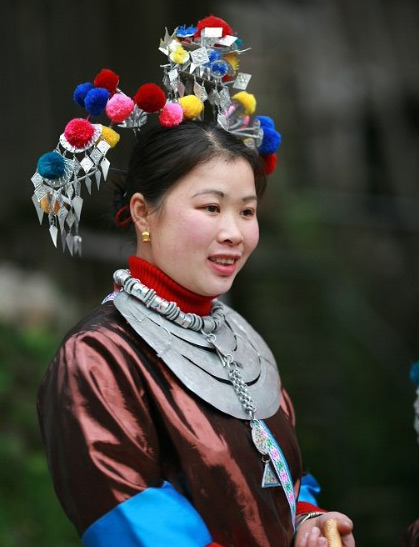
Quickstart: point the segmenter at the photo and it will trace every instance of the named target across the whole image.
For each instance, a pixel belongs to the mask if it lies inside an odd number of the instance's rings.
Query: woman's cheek
[[[259,226],[257,221],[256,219],[250,228],[248,236],[248,250],[249,254],[253,252],[257,245],[259,240]]]

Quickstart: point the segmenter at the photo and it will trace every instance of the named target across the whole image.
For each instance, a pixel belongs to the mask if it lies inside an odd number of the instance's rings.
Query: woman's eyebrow
[[[253,201],[257,201],[258,199],[256,195],[249,195],[249,196],[242,198],[243,203],[244,202]]]
[[[192,196],[193,198],[202,195],[208,194],[215,195],[221,198],[227,197],[225,193],[219,190],[213,189],[206,189],[199,192],[198,192]],[[253,201],[257,201],[257,196],[255,195],[250,195],[242,198],[241,201],[246,202]]]
[[[195,197],[206,194],[211,194],[216,195],[222,198],[224,198],[226,194],[223,192],[219,190],[213,189],[205,189],[193,195],[192,197]]]

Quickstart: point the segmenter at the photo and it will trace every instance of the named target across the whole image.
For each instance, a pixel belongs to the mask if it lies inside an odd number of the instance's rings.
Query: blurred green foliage
[[[2,418],[2,440],[0,445],[1,461],[0,469],[1,503],[0,546],[5,547],[28,547],[54,545],[58,547],[68,547],[80,545],[74,529],[65,516],[54,493],[39,432],[36,414],[36,392],[41,377],[59,342],[59,337],[48,327],[30,327],[22,329],[0,323],[0,406],[0,411]]]

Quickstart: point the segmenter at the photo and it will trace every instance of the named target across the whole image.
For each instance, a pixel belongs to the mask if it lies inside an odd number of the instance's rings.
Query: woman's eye
[[[208,205],[204,207],[208,212],[213,213],[215,213],[219,211],[219,206],[215,205]]]
[[[242,215],[245,216],[254,216],[255,214],[255,210],[250,208],[242,210]]]

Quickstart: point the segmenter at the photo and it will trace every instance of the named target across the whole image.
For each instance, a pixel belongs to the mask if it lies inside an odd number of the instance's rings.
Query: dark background
[[[419,218],[419,3],[415,0],[279,0],[251,2],[91,1],[4,0],[0,3],[2,80],[0,94],[2,108],[0,230],[0,375],[2,438],[0,544],[5,547],[47,546],[70,547],[79,543],[57,502],[50,482],[36,422],[35,403],[37,385],[64,332],[110,291],[112,271],[124,265],[133,243],[112,230],[109,220],[110,192],[105,188],[86,199],[82,217],[83,259],[73,258],[52,247],[46,224],[40,228],[31,200],[33,175],[39,155],[54,148],[67,121],[85,114],[71,99],[75,85],[91,79],[105,66],[121,74],[120,88],[131,96],[142,82],[161,82],[159,39],[180,24],[192,24],[210,12],[225,18],[252,50],[242,55],[241,70],[254,75],[247,90],[257,95],[258,113],[272,115],[284,137],[278,167],[270,179],[268,191],[260,211],[261,243],[229,295],[231,303],[263,334],[277,357],[283,381],[294,401],[305,465],[322,483],[321,506],[346,512],[354,521],[358,546],[395,546],[408,523],[418,517],[419,449],[412,426],[414,389],[408,378],[409,366],[419,358],[418,322]],[[122,144],[108,155],[113,165],[124,167],[132,142],[126,135]]]

